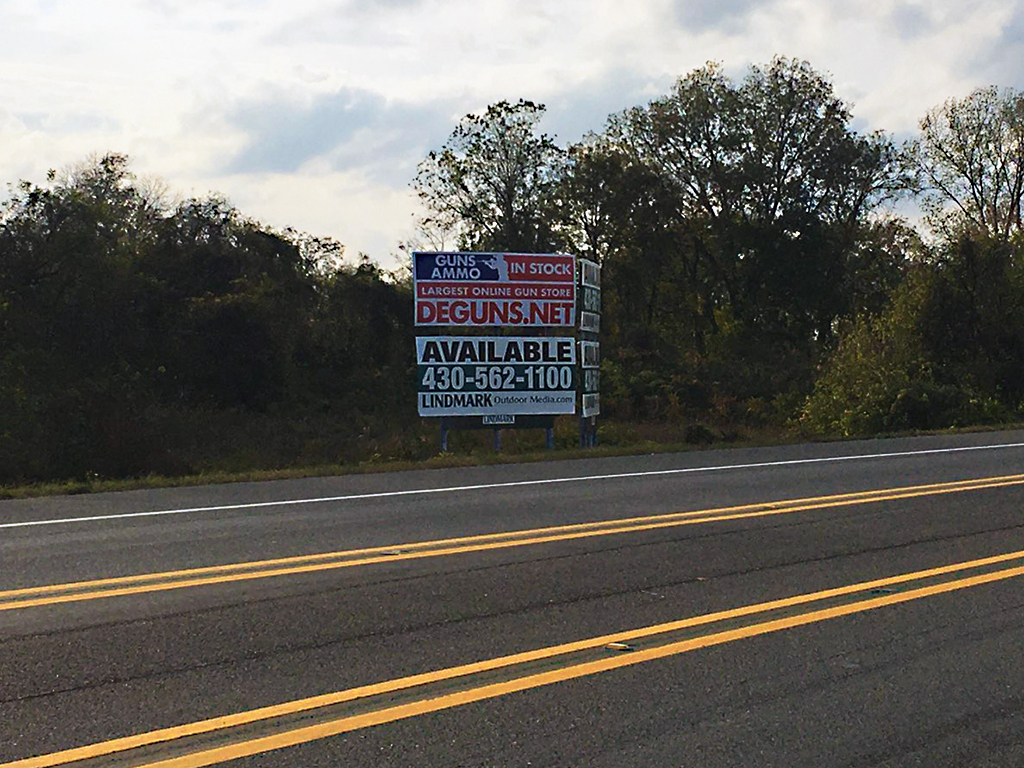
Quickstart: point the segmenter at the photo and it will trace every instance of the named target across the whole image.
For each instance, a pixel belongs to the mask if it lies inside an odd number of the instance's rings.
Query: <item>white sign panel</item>
[[[576,341],[572,338],[483,337],[438,336],[417,338],[418,413],[424,417],[475,416],[553,415],[575,413],[576,363]]]

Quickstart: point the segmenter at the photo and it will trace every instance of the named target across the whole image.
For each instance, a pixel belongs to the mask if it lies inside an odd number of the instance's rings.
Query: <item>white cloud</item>
[[[42,178],[48,168],[72,164],[92,153],[114,150],[132,154],[139,173],[158,175],[184,194],[222,191],[245,212],[279,226],[289,225],[332,237],[383,260],[409,232],[414,203],[407,184],[424,153],[440,144],[462,114],[501,99],[531,98],[549,105],[546,127],[568,141],[603,127],[607,115],[657,96],[677,77],[713,59],[740,77],[749,63],[765,63],[777,54],[806,59],[818,70],[830,73],[839,95],[853,103],[858,127],[910,134],[927,108],[986,84],[1023,87],[1024,0],[876,0],[636,0],[628,5],[614,0],[488,0],[219,0],[199,4],[159,0],[0,0],[0,182]]]
[[[314,234],[335,236],[346,246],[345,258],[352,261],[361,251],[391,267],[390,256],[397,252],[398,243],[413,232],[413,212],[417,204],[412,191],[374,183],[355,173],[338,172],[313,161],[294,174],[253,173],[244,177],[245,183],[229,195],[230,201],[244,213],[278,229],[289,227]],[[221,188],[237,184],[236,176],[211,180]]]

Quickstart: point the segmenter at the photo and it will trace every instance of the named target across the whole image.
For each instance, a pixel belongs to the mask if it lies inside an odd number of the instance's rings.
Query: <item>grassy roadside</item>
[[[441,453],[436,424],[428,423],[401,437],[386,435],[366,440],[360,451],[339,451],[345,458],[337,461],[323,460],[325,451],[321,440],[315,450],[303,450],[278,452],[281,443],[290,442],[287,435],[272,445],[271,433],[281,437],[281,423],[255,434],[250,429],[216,445],[206,444],[193,457],[194,470],[184,474],[154,473],[125,478],[108,478],[92,473],[80,478],[0,486],[0,500],[159,488],[389,472],[688,451],[714,448],[780,444],[795,441],[795,436],[782,430],[743,430],[694,424],[601,422],[598,447],[580,449],[576,419],[556,419],[555,449],[546,450],[543,430],[502,430],[502,452],[495,452],[491,430],[450,432],[448,452]]]
[[[175,476],[155,474],[117,479],[94,476],[67,480],[0,487],[0,500],[6,500],[147,489],[336,476],[563,460],[793,444],[804,442],[839,442],[850,439],[905,437],[927,435],[990,432],[1024,428],[1020,423],[939,430],[890,433],[853,438],[833,437],[814,437],[781,428],[737,429],[697,425],[603,423],[599,429],[600,444],[593,448],[579,449],[575,421],[567,419],[556,428],[556,447],[550,451],[543,447],[543,435],[537,429],[528,432],[504,431],[502,452],[494,452],[490,431],[451,433],[452,450],[446,453],[436,452],[422,458],[396,458],[383,456],[376,452],[361,461],[305,463],[300,460],[289,466],[244,469],[219,467],[214,463],[194,473]],[[227,457],[223,464],[237,467],[238,457]]]

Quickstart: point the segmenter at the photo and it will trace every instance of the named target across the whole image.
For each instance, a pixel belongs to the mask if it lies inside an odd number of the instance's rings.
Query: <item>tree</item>
[[[333,413],[341,443],[356,446],[364,429],[416,423],[410,286],[379,270],[366,258],[354,269],[343,263],[341,243],[291,230],[274,231],[249,218],[217,195],[167,206],[150,183],[139,184],[123,155],[106,155],[62,173],[51,172],[43,185],[20,182],[0,207],[0,482],[153,473],[179,474],[221,452],[246,451],[245,461],[269,464],[292,460],[294,445],[306,446],[309,425]],[[249,452],[252,429],[282,438]]]
[[[568,148],[559,171],[555,196],[556,222],[560,236],[573,251],[590,259],[600,262],[611,252],[622,247],[628,237],[623,229],[638,197],[635,174],[637,170],[649,174],[648,170],[639,165],[608,136],[589,134],[583,141]]]
[[[923,197],[923,204],[934,228],[953,239],[964,229],[977,229],[989,237],[1006,241],[1022,229],[1022,199],[1024,195],[1024,93],[989,87],[976,90],[964,99],[950,99],[928,113],[920,122],[920,135],[906,146],[906,151]]]
[[[148,325],[161,340],[150,345],[153,352],[161,356],[157,363],[166,370],[160,381],[164,396],[196,402],[210,401],[218,405],[262,408],[290,397],[297,372],[293,359],[306,333],[315,302],[315,258],[305,258],[302,251],[320,248],[315,239],[298,237],[297,233],[275,233],[248,219],[219,197],[186,200],[161,222],[155,242],[138,265],[153,280],[152,301],[146,314]]]
[[[983,237],[976,233],[963,233],[956,240],[941,244],[937,249],[937,257],[929,266],[933,274],[932,287],[920,309],[919,324],[930,356],[939,363],[946,382],[966,384],[1014,409],[1024,403],[1024,382],[1019,374],[1024,364],[1024,261],[1021,257],[1021,243],[1008,243],[996,237]]]
[[[10,477],[66,477],[93,471],[115,476],[153,470],[180,471],[180,464],[158,454],[166,443],[151,415],[162,407],[216,406],[263,408],[291,397],[301,371],[294,361],[307,332],[315,301],[314,263],[301,250],[320,258],[323,250],[312,237],[298,245],[291,236],[266,230],[219,199],[189,200],[170,210],[137,182],[124,155],[106,155],[59,175],[53,171],[44,187],[22,182],[0,210],[0,399],[0,482]]]
[[[919,323],[920,309],[931,289],[932,277],[926,270],[920,270],[904,283],[894,295],[892,303],[879,315],[859,315],[845,330],[835,350],[822,369],[800,415],[800,424],[809,431],[820,434],[861,435],[890,430],[947,426],[948,422],[938,423],[949,408],[947,392],[939,388],[935,380],[934,364],[927,354]],[[941,402],[930,403],[931,407],[920,407],[933,399],[937,391],[942,393]]]
[[[882,311],[862,314],[846,327],[835,352],[826,363],[804,408],[800,423],[814,432],[851,435],[901,429],[928,429],[1000,421],[1020,412],[1024,391],[1019,372],[1024,364],[1024,275],[1010,243],[966,233],[953,242],[943,243],[932,260],[918,261]]]
[[[748,327],[796,342],[827,341],[847,305],[837,289],[844,281],[848,258],[867,214],[899,189],[896,150],[884,135],[860,136],[850,129],[851,111],[833,92],[831,84],[805,62],[776,57],[767,68],[753,67],[740,85],[734,84],[712,63],[679,80],[671,94],[620,115],[612,124],[639,158],[668,180],[677,189],[678,215],[694,237],[695,250],[703,261],[704,298],[717,306],[727,306]]]
[[[696,302],[690,299],[696,279],[691,269],[698,264],[692,257],[692,245],[676,214],[678,203],[676,189],[650,167],[630,155],[612,136],[594,136],[568,149],[557,188],[558,225],[560,234],[571,250],[603,263],[606,301],[603,323],[616,334],[607,353],[612,354],[617,342],[632,346],[645,357],[666,342],[677,357],[680,347],[693,340],[700,348],[704,331]],[[656,367],[657,363],[648,357],[643,364]]]
[[[150,282],[138,269],[138,258],[150,245],[163,212],[158,203],[136,185],[125,156],[113,154],[93,159],[64,174],[51,173],[44,187],[22,182],[0,212],[0,389],[6,406],[0,410],[0,441],[10,447],[0,452],[0,476],[54,477],[104,465],[118,472],[144,450],[122,431],[117,446],[106,441],[114,432],[112,413],[132,414],[143,399],[153,377],[143,361],[149,341],[146,327],[138,321],[138,307],[146,305]]]
[[[396,282],[365,257],[356,267],[345,266],[323,281],[310,341],[310,370],[316,381],[316,391],[358,417],[376,416],[380,422],[392,425],[415,422],[415,365],[411,284]]]
[[[413,185],[430,214],[424,224],[456,231],[460,247],[479,250],[548,251],[555,245],[548,213],[554,175],[562,154],[551,137],[536,130],[545,110],[544,106],[522,99],[514,104],[504,101],[490,105],[483,114],[470,114],[465,116],[440,151],[431,151],[420,164]]]

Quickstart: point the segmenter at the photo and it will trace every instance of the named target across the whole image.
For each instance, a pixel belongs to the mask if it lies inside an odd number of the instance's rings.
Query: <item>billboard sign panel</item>
[[[600,289],[601,285],[601,266],[595,262],[584,259],[579,259],[580,273],[580,281],[583,286],[593,288]]]
[[[415,323],[419,326],[503,326],[516,327],[573,326],[575,322],[576,277],[574,256],[565,254],[466,253],[461,252],[415,252],[414,259]]]
[[[417,363],[418,413],[423,417],[546,415],[575,413],[576,367],[576,341],[570,337],[530,337],[433,336],[416,338]]]

